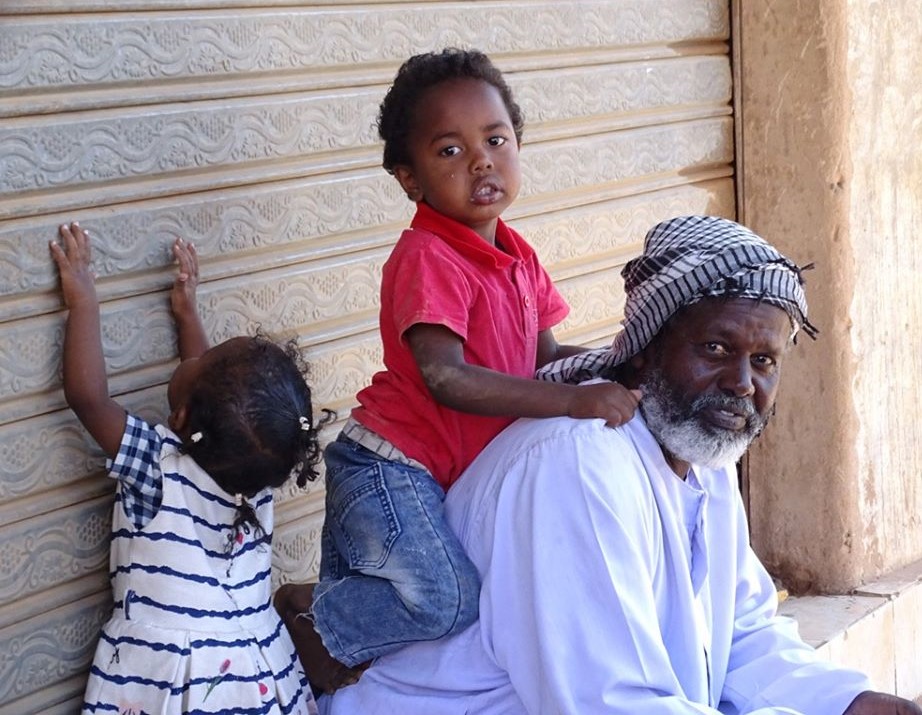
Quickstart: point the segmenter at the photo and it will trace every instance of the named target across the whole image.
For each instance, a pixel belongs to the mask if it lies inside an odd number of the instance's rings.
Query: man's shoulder
[[[477,501],[490,497],[504,485],[510,486],[515,480],[548,481],[555,488],[574,487],[577,482],[618,480],[641,481],[629,475],[643,476],[643,462],[637,444],[638,435],[648,434],[642,420],[634,420],[618,428],[607,427],[602,419],[576,419],[565,417],[536,419],[528,418],[519,419],[494,438],[471,464],[450,491],[459,493],[453,498]]]
[[[487,446],[450,489],[445,504],[449,521],[477,565],[483,567],[490,551],[489,545],[496,523],[513,523],[527,513],[557,514],[562,522],[598,508],[633,528],[646,534],[649,519],[655,514],[655,497],[649,471],[636,441],[638,433],[646,433],[642,420],[615,428],[607,427],[603,420],[580,420],[562,418],[520,419],[508,427]]]
[[[503,461],[516,461],[527,458],[529,453],[537,450],[550,448],[568,453],[574,452],[597,451],[634,451],[635,447],[631,437],[633,421],[616,428],[607,427],[603,419],[576,419],[568,417],[549,418],[523,418],[516,421],[495,438],[482,452],[491,460],[498,460],[502,454]]]

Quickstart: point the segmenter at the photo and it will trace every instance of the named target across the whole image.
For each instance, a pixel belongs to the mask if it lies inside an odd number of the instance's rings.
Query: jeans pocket
[[[376,463],[353,473],[339,481],[329,495],[327,507],[331,535],[341,555],[348,560],[350,568],[360,570],[381,568],[387,560],[392,547],[402,530],[391,496],[388,492],[381,465]]]

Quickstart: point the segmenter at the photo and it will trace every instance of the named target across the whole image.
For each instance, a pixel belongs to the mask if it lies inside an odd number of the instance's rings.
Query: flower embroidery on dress
[[[212,691],[224,678],[231,664],[231,659],[225,659],[222,663],[219,669],[219,674],[211,680],[207,690],[203,698],[203,702],[206,700]]]
[[[130,612],[130,608],[132,601],[136,600],[136,595],[134,590],[129,589],[125,594],[123,606],[124,610],[124,615],[126,620],[131,620]]]
[[[131,703],[123,703],[125,702],[119,704],[119,715],[148,715],[148,712],[144,711],[142,706],[135,702]]]

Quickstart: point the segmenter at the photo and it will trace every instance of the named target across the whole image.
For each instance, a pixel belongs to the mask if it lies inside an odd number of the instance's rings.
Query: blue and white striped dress
[[[114,510],[110,565],[115,607],[111,619],[103,628],[86,690],[83,713],[158,714],[316,715],[316,704],[290,637],[271,603],[271,545],[273,506],[271,489],[259,492],[251,501],[264,533],[252,528],[235,530],[236,503],[190,457],[180,454],[178,437],[160,424],[154,428],[130,415],[118,457],[113,461],[112,474],[121,480]],[[123,508],[123,474],[140,470],[162,478],[162,502],[153,517],[139,529]]]

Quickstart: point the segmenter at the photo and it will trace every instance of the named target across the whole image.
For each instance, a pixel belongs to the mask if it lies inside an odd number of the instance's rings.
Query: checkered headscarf
[[[538,371],[539,379],[557,382],[577,382],[597,376],[607,368],[622,364],[645,348],[672,316],[680,309],[709,296],[721,296],[751,299],[779,307],[787,313],[791,320],[793,335],[801,328],[813,338],[817,331],[807,318],[807,308],[800,268],[747,228],[727,219],[710,216],[685,216],[667,220],[654,226],[646,235],[643,253],[626,264],[621,274],[625,281],[626,302],[623,329],[608,348],[596,349],[548,364]]]

